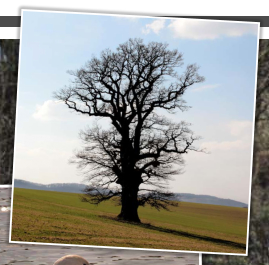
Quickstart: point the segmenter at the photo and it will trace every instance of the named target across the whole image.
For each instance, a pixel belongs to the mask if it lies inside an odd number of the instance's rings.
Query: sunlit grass
[[[165,211],[158,211],[149,207],[141,207],[138,212],[143,224],[139,225],[119,221],[115,218],[120,211],[120,207],[111,202],[105,202],[97,206],[81,202],[78,194],[21,189],[15,188],[14,195],[12,234],[12,241],[45,242],[67,244],[73,244],[128,247],[162,249],[185,250],[216,252],[224,252],[245,253],[244,245],[246,241],[247,223],[247,209],[203,204],[180,202],[178,207],[172,207],[169,212]],[[228,241],[236,243],[231,245]]]

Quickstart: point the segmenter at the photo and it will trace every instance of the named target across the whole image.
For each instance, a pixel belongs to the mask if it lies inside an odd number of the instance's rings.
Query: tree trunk
[[[123,186],[122,189],[122,194],[121,199],[122,205],[121,212],[118,216],[118,218],[128,221],[136,222],[140,223],[140,220],[138,216],[138,197],[137,199],[138,193],[138,187],[136,187],[131,185],[129,186]]]
[[[140,172],[135,170],[135,165],[134,152],[131,139],[130,141],[129,131],[130,129],[128,124],[121,127],[125,128],[123,130],[121,144],[121,153],[122,173],[119,179],[119,183],[122,187],[121,202],[122,207],[121,212],[118,216],[119,219],[122,219],[127,221],[136,222],[140,223],[140,220],[138,216],[138,193],[140,184],[143,182]]]

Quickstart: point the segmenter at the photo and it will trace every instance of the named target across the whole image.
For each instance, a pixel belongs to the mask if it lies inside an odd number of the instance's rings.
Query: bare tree
[[[81,137],[85,144],[83,150],[77,152],[74,160],[89,178],[90,184],[86,192],[85,201],[98,203],[116,196],[120,199],[122,208],[118,217],[129,221],[140,222],[137,211],[140,205],[149,204],[154,207],[167,209],[168,205],[173,204],[170,199],[174,195],[166,190],[167,180],[180,172],[184,161],[182,155],[191,150],[200,151],[192,145],[198,138],[194,137],[186,122],[175,123],[160,114],[161,110],[172,112],[178,109],[184,111],[189,109],[182,97],[187,88],[196,83],[202,82],[204,78],[198,74],[198,67],[194,64],[188,65],[180,76],[178,72],[179,68],[183,66],[183,55],[177,50],[169,50],[167,44],[152,42],[146,45],[141,39],[131,39],[127,42],[120,45],[115,53],[108,49],[102,52],[100,58],[92,58],[83,68],[70,73],[75,77],[73,83],[67,88],[63,89],[56,93],[56,97],[61,100],[71,109],[79,113],[95,117],[108,118],[111,123],[110,128],[104,129],[97,125],[82,132]]]

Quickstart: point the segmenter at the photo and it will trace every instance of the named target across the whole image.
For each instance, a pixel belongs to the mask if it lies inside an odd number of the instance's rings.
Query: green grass
[[[139,214],[142,224],[140,225],[119,221],[115,218],[120,211],[120,207],[111,202],[105,202],[97,206],[81,202],[78,194],[21,189],[15,188],[14,192],[12,230],[12,241],[37,242],[107,246],[164,249],[212,252],[245,253],[247,225],[247,209],[240,208],[182,202],[176,207],[171,207],[169,212],[165,211],[158,211],[149,207],[139,207]]]

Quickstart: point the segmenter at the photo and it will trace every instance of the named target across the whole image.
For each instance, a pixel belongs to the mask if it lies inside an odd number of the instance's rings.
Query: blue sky
[[[23,11],[20,62],[17,122],[16,129],[15,162],[14,177],[41,183],[64,182],[82,182],[83,179],[74,165],[68,164],[68,160],[72,157],[74,149],[79,149],[81,143],[78,138],[79,131],[92,123],[93,120],[70,112],[66,107],[55,101],[52,94],[70,83],[71,77],[66,70],[75,70],[81,67],[94,55],[98,56],[103,49],[115,50],[118,45],[125,42],[130,38],[143,38],[145,43],[152,41],[167,42],[170,49],[177,49],[183,53],[185,65],[196,62],[200,67],[199,73],[205,77],[206,81],[190,88],[183,97],[192,108],[187,112],[166,115],[175,120],[185,120],[192,123],[192,130],[203,138],[197,145],[207,148],[210,154],[192,153],[185,157],[186,161],[185,173],[177,177],[171,184],[171,189],[176,192],[183,192],[213,195],[248,202],[253,119],[253,113],[255,86],[257,41],[258,24],[208,21],[188,19],[170,19],[63,13]]]

